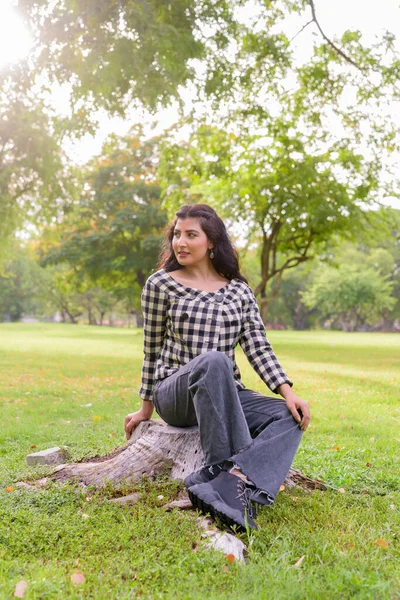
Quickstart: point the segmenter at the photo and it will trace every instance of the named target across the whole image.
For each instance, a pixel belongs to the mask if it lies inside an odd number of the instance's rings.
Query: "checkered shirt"
[[[209,292],[186,287],[177,281],[163,268],[150,276],[142,291],[142,307],[144,318],[144,356],[140,394],[143,400],[152,400],[154,383],[169,376],[198,355],[210,351],[219,351],[225,353],[232,362],[233,373],[238,391],[245,388],[235,361],[235,348],[239,343],[253,368],[270,389],[275,392],[282,383],[292,384],[282,369],[267,339],[254,294],[247,284],[237,279],[231,281],[217,292]]]

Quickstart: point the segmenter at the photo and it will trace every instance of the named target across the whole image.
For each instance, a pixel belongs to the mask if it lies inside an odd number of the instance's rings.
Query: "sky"
[[[397,36],[397,46],[400,52],[400,11],[399,0],[380,0],[378,5],[372,0],[315,0],[317,16],[321,26],[328,37],[341,34],[347,29],[360,29],[366,42],[371,42],[375,35],[381,34],[383,30],[388,29]],[[159,112],[153,118],[141,111],[133,112],[129,119],[110,118],[105,114],[99,114],[100,128],[95,136],[86,135],[78,141],[66,143],[65,149],[74,161],[81,164],[86,162],[94,155],[100,152],[102,144],[108,135],[113,132],[123,136],[135,122],[148,122],[148,133],[153,126],[153,134],[157,134],[174,123],[178,117],[177,107],[173,106]],[[32,38],[20,19],[15,4],[15,0],[0,0],[0,68],[8,63],[13,62],[27,55],[32,44]],[[295,47],[300,56],[308,54],[312,43],[312,29],[309,27],[294,40]],[[53,101],[60,113],[66,113],[68,109],[66,90],[54,88]],[[287,25],[292,28],[293,36],[299,29],[299,21],[295,19]]]

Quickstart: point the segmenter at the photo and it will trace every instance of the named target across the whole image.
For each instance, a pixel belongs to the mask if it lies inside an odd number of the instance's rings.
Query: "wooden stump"
[[[201,448],[198,427],[178,428],[169,426],[159,420],[144,421],[138,426],[127,444],[104,457],[91,459],[85,462],[59,465],[51,479],[62,482],[73,479],[78,481],[85,485],[92,485],[99,488],[111,483],[118,487],[122,482],[131,483],[137,480],[144,475],[151,477],[161,473],[165,474],[171,479],[183,479],[192,472],[201,468],[203,464],[203,453]],[[307,489],[326,489],[323,483],[311,479],[292,468],[286,478],[284,484],[290,487],[298,484]]]

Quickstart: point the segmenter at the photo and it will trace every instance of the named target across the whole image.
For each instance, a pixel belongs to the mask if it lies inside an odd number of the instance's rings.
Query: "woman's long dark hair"
[[[239,266],[238,255],[232,244],[227,233],[225,225],[214,209],[205,204],[196,204],[192,205],[184,205],[177,211],[174,219],[171,224],[167,227],[164,243],[160,254],[158,266],[159,269],[163,268],[167,271],[174,271],[182,268],[175,256],[172,246],[175,226],[178,219],[194,218],[198,219],[202,229],[208,238],[213,244],[213,250],[214,256],[212,263],[216,271],[223,277],[229,280],[238,279],[247,282],[246,278],[240,273]]]

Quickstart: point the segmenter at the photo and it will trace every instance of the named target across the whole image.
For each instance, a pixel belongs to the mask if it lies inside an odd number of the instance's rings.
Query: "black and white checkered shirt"
[[[234,350],[239,342],[253,368],[273,392],[283,383],[292,384],[282,369],[267,339],[254,294],[247,284],[237,279],[231,281],[217,292],[209,292],[186,287],[177,281],[162,268],[150,276],[142,291],[142,307],[144,318],[144,357],[140,395],[142,399],[152,400],[154,382],[168,377],[199,354],[214,350],[225,353],[231,360],[236,385],[239,390],[246,388],[241,381],[240,372],[236,364]]]

